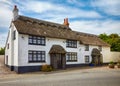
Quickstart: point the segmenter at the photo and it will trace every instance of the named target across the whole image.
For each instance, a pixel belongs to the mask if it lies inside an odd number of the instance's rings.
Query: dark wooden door
[[[61,54],[57,54],[56,56],[57,60],[57,68],[60,69],[62,68],[62,55]]]

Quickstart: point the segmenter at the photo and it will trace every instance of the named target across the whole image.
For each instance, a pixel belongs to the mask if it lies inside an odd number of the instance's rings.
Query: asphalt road
[[[88,70],[76,70],[64,72],[54,73],[40,74],[38,73],[34,74],[36,73],[30,74],[25,74],[11,78],[6,78],[0,79],[0,86],[120,86],[120,69],[108,69],[110,70],[106,69],[90,69]]]

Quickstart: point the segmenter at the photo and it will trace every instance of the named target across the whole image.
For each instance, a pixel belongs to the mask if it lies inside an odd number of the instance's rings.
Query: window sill
[[[45,63],[45,61],[30,61],[27,63]]]
[[[45,44],[33,44],[29,43],[29,45],[34,45],[45,46]]]
[[[67,62],[77,62],[77,60],[67,60]]]
[[[76,48],[78,47],[74,47],[66,46],[66,48]]]

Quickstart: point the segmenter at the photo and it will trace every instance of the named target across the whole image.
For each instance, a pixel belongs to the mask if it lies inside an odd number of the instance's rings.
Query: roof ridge
[[[25,19],[23,19],[23,18],[31,19],[35,21],[39,21],[39,22],[41,21],[41,22],[49,23],[49,24],[53,24],[54,25],[56,24],[56,25],[59,25],[59,26],[66,27],[67,28],[67,26],[64,25],[59,23],[51,22],[50,21],[41,20],[42,19],[32,18],[33,17],[23,16],[23,15],[19,15],[20,20],[22,18],[22,19],[25,20]],[[22,17],[24,17],[22,18]]]
[[[93,34],[87,33],[76,31],[72,30],[75,32],[76,32],[77,35],[86,36],[95,37],[99,37],[97,35]]]

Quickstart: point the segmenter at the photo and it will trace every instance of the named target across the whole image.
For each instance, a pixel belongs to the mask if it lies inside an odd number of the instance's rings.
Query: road
[[[42,73],[38,74],[40,73],[23,74],[19,76],[19,75],[15,77],[7,78],[1,78],[0,81],[0,86],[120,86],[120,69],[108,69],[104,68],[102,69],[96,68],[98,69],[86,69],[82,70],[78,69],[78,70],[67,71],[51,73]]]

